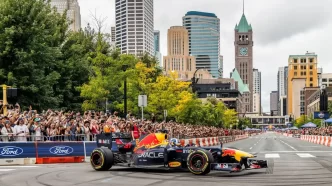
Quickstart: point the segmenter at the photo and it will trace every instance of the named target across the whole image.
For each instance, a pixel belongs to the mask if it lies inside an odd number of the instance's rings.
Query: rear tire
[[[187,160],[187,166],[190,172],[191,172],[196,175],[205,175],[209,173],[211,169],[210,165],[214,160],[212,154],[208,151],[203,149],[199,149],[189,154]]]
[[[100,171],[106,171],[110,169],[113,165],[114,163],[114,159],[112,151],[107,148],[97,148],[93,150],[90,157],[90,161],[91,165],[95,170]]]

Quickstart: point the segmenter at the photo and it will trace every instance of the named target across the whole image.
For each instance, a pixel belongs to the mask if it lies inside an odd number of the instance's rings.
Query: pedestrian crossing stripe
[[[0,169],[0,172],[6,172],[16,170],[14,169]]]
[[[304,158],[309,158],[316,157],[308,153],[296,153],[299,157]]]
[[[265,158],[280,158],[279,154],[265,154]]]
[[[313,155],[308,153],[295,153],[298,157],[303,158],[314,158],[317,157]],[[265,158],[280,158],[280,155],[277,153],[273,153],[275,154],[265,154]],[[288,155],[284,154],[284,155],[289,156],[289,153]]]

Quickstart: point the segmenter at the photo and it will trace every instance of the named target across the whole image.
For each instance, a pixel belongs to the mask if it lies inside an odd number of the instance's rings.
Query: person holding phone
[[[15,125],[14,130],[14,134],[17,136],[16,141],[25,142],[27,141],[27,137],[29,134],[29,130],[26,124],[25,124],[23,119],[21,118],[19,118],[18,121],[18,125]]]

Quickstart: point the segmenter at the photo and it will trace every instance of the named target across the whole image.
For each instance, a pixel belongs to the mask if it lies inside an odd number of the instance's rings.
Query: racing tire
[[[205,175],[209,173],[211,169],[210,165],[214,160],[214,159],[212,155],[209,151],[202,149],[198,149],[189,154],[187,158],[187,164],[188,170],[192,173],[196,175]]]
[[[95,170],[100,171],[106,171],[110,169],[113,165],[114,163],[114,159],[112,151],[107,148],[97,148],[93,150],[90,157],[90,161],[91,165]]]

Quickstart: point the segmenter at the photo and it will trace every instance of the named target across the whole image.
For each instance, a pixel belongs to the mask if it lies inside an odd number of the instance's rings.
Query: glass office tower
[[[218,78],[220,75],[219,71],[223,70],[220,64],[220,20],[215,14],[195,11],[189,11],[183,18],[183,26],[188,30],[189,34],[189,54],[196,57],[196,68],[205,68],[210,72],[213,77]]]

